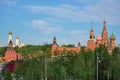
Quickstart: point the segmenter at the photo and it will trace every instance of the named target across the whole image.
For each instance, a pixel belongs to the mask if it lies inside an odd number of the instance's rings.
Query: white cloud
[[[28,5],[27,5],[23,7],[33,13],[38,14],[42,14],[47,15],[47,19],[46,17],[43,19],[46,19],[41,21],[37,20],[34,23],[34,19],[32,22],[32,23],[37,30],[38,28],[41,32],[49,34],[49,33],[56,32],[62,32],[60,33],[64,34],[68,36],[63,39],[61,39],[62,42],[67,43],[75,42],[75,43],[80,41],[81,43],[85,45],[87,40],[89,36],[88,32],[87,31],[75,30],[69,30],[69,28],[66,30],[62,29],[58,27],[55,27],[56,25],[56,20],[58,24],[62,23],[59,21],[63,21],[64,23],[77,22],[89,22],[94,21],[96,24],[96,22],[100,22],[100,23],[105,19],[107,20],[107,24],[112,25],[120,25],[120,10],[119,6],[120,2],[119,0],[99,0],[94,2],[94,0],[77,0],[87,4],[80,6],[75,5],[63,4],[56,6],[44,6]],[[51,25],[51,24],[55,24],[55,25]],[[50,32],[47,32],[48,31]]]
[[[32,23],[33,27],[41,32],[45,34],[50,34],[56,32],[60,32],[61,31],[60,27],[55,27],[49,24],[49,22],[46,22],[48,21],[37,19],[39,20],[33,20]]]
[[[86,31],[80,30],[82,31],[78,30],[72,30],[70,31],[71,30],[65,32],[71,35],[81,35],[86,33]]]
[[[78,42],[74,44],[78,45],[76,44],[79,42],[83,45],[85,45],[88,37],[87,31],[79,30],[72,30],[70,31],[70,30],[65,32],[69,35],[70,35],[70,41],[73,42]]]
[[[93,6],[92,3],[90,4],[92,5],[85,5],[81,8],[80,6],[76,6],[65,4],[60,5],[55,7],[56,6],[52,7],[54,6],[41,6],[29,5],[25,6],[26,9],[32,12],[39,14],[43,13],[47,15],[50,15],[59,19],[61,19],[65,21],[70,21],[74,22],[72,21],[79,22],[90,22],[90,20],[94,20],[96,22],[100,22],[105,19],[108,20],[106,21],[110,23],[108,24],[119,25],[120,25],[120,11],[119,13],[120,9],[119,7],[120,1],[116,0],[99,0],[98,2],[97,0]],[[88,2],[92,2],[94,0],[88,0],[90,1]]]
[[[0,0],[0,3],[5,4],[10,6],[14,6],[18,3],[17,2],[16,0]]]
[[[64,5],[66,4],[58,6],[57,7],[45,6],[36,6],[32,5],[26,6],[24,7],[26,8],[30,11],[34,13],[40,14],[41,13],[42,13],[56,17],[63,20],[64,18],[64,21],[81,21],[79,20],[84,21],[83,18],[83,16],[86,20],[87,19],[85,14],[84,13],[79,11],[79,7],[68,5]]]
[[[120,9],[119,7],[120,1],[116,0],[98,0],[97,4],[89,6],[85,6],[85,11],[89,14],[91,15],[91,13],[93,17],[94,15],[98,16],[99,19],[101,16],[101,19],[106,19],[109,23],[110,24],[114,24],[112,25],[117,24],[118,25],[119,24],[120,26],[120,21],[119,23],[120,19],[120,11],[119,13]]]
[[[58,33],[63,34],[68,36],[69,37],[60,38],[60,40],[58,40],[59,45],[64,44],[68,44],[72,43],[77,45],[79,41],[80,43],[81,41],[82,46],[84,44],[85,45],[87,40],[86,39],[88,38],[85,38],[89,35],[87,35],[87,31],[79,30],[64,30],[64,28],[60,27],[55,27],[53,26],[52,28],[52,25],[49,25],[49,21],[40,19],[37,19],[32,21],[32,26],[39,31],[44,34]],[[57,37],[60,37],[58,36],[54,35]],[[50,23],[52,24],[51,21]]]

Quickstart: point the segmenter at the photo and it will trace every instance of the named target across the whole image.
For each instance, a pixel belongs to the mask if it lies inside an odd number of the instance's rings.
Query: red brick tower
[[[79,41],[77,48],[77,52],[79,53],[81,49],[81,45]]]
[[[5,57],[4,58],[6,62],[8,62],[15,61],[19,59],[20,61],[22,59],[22,55],[17,53],[14,49],[13,46],[12,38],[10,39],[9,40],[8,47],[5,53]],[[9,33],[10,35],[10,32]],[[12,36],[11,35],[11,37],[12,37]]]
[[[90,31],[90,35],[89,39],[87,43],[87,49],[89,49],[94,50],[96,47],[96,42],[94,34],[93,26],[92,26]]]
[[[8,47],[5,53],[5,61],[8,62],[13,61],[11,60],[15,61],[17,58],[17,54],[13,47],[13,45],[12,40],[10,40],[8,46]]]
[[[91,27],[90,34],[90,39],[95,39],[93,27]]]
[[[102,33],[102,44],[106,46],[108,46],[108,33],[106,27],[106,21],[104,19],[104,25]]]
[[[54,36],[53,40],[52,49],[52,56],[53,56],[55,51],[56,51],[58,46],[56,41],[56,37]]]

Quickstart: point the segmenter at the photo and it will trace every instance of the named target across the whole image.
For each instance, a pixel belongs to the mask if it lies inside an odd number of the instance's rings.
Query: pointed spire
[[[56,44],[56,37],[54,36],[53,40],[53,44]]]
[[[13,44],[12,40],[10,40],[8,46],[9,48],[13,47]]]
[[[106,31],[106,20],[103,21],[104,25],[103,31]]]
[[[91,23],[91,30],[89,31],[94,31],[93,26],[93,20]]]
[[[79,41],[78,46],[79,48],[81,45]]]
[[[106,20],[103,21],[104,25],[102,32],[101,36],[102,34],[102,44],[106,44],[107,46],[108,42],[108,34],[106,26]]]
[[[56,37],[54,36],[53,40],[57,41],[56,40]]]
[[[92,23],[90,33],[90,37],[88,38],[92,39],[95,39],[93,26],[93,22],[90,23]]]

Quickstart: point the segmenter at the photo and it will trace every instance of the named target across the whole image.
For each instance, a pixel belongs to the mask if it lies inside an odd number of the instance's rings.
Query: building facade
[[[103,24],[104,24],[103,29],[101,35],[99,33],[98,35],[95,39],[94,33],[93,26],[90,31],[90,36],[87,42],[87,49],[89,49],[93,50],[97,47],[99,47],[99,45],[104,45],[108,48],[108,52],[112,52],[112,51],[115,47],[115,40],[116,38],[114,34],[112,33],[110,37],[108,39],[108,34],[106,25],[106,21],[104,19]]]
[[[0,56],[0,61],[3,62],[1,61],[9,62],[13,61],[22,60],[23,58],[22,54],[18,53],[14,50],[14,45],[12,39],[12,32],[9,32],[8,41],[8,47],[5,53],[5,56],[4,57]]]
[[[80,52],[81,46],[79,42],[77,47],[62,47],[61,45],[61,47],[57,44],[56,37],[53,38],[52,49],[52,56],[57,55],[62,55],[62,52],[65,51],[72,51],[78,53]]]
[[[115,40],[116,38],[114,34],[112,33],[108,39],[108,34],[106,25],[106,21],[104,19],[103,24],[103,29],[101,34],[97,34],[99,35],[95,37],[94,33],[93,24],[90,30],[89,38],[87,42],[87,46],[86,46],[85,50],[90,50],[88,49],[93,50],[96,48],[100,46],[98,45],[104,45],[108,48],[108,52],[112,52],[112,51],[115,47]],[[79,42],[77,47],[69,47],[71,48],[65,47],[61,47],[57,45],[56,37],[53,38],[52,49],[52,54],[53,56],[56,52],[58,54],[56,55],[61,55],[64,50],[69,51],[73,51],[79,53],[81,49],[81,46]]]
[[[8,47],[5,53],[5,57],[4,58],[5,62],[9,62],[18,60],[22,60],[23,58],[22,59],[22,54],[18,53],[14,50],[12,40],[10,40],[8,46]]]

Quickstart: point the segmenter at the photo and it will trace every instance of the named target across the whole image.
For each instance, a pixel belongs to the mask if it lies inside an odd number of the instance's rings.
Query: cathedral
[[[96,36],[95,38],[93,26],[91,27],[89,39],[88,39],[86,48],[84,49],[86,50],[90,50],[88,49],[93,50],[96,48],[100,46],[98,45],[104,45],[108,48],[108,52],[110,52],[110,54],[115,47],[115,40],[116,38],[114,34],[112,33],[110,37],[108,39],[108,34],[106,25],[106,21],[104,20],[103,22],[104,26],[103,24],[103,29],[101,34],[98,34],[97,38]],[[61,47],[57,45],[56,37],[53,38],[52,49],[52,56],[56,53],[58,54],[56,55],[61,55],[64,50],[69,51],[73,51],[77,53],[79,53],[81,49],[81,46],[79,42],[77,47]]]
[[[16,52],[14,49],[15,46],[14,46],[12,38],[12,32],[9,32],[8,45],[7,49],[5,53],[5,56],[4,57],[0,56],[0,62],[5,61],[5,62],[9,62],[18,60],[22,60],[23,58],[22,54]],[[19,40],[18,39],[20,38],[17,38],[16,41],[16,46],[20,45],[19,44]]]
[[[103,29],[101,35],[100,34],[95,38],[93,27],[91,27],[90,34],[89,38],[87,42],[87,49],[89,49],[93,50],[98,47],[100,46],[98,45],[104,45],[108,48],[108,52],[112,52],[112,51],[115,47],[115,39],[116,39],[114,34],[112,33],[110,37],[108,39],[108,34],[106,26],[106,22],[104,19],[103,24],[104,24]]]

